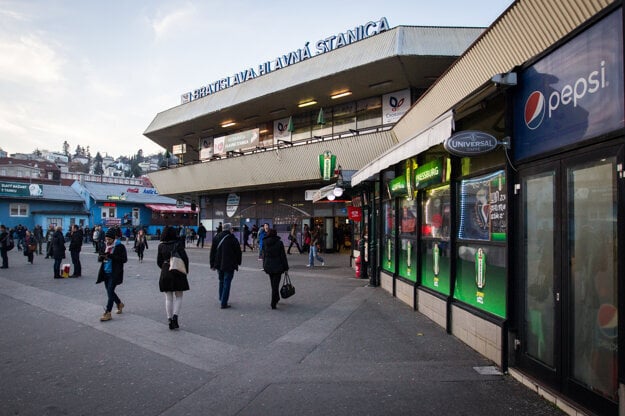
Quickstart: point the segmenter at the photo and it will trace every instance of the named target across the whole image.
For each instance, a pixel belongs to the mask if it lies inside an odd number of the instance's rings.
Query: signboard
[[[180,155],[186,153],[186,144],[180,144],[176,145],[173,145],[172,148],[172,154],[176,155]]]
[[[356,222],[360,222],[362,219],[362,210],[360,207],[356,207],[350,206],[351,207],[347,207],[348,214],[348,218]]]
[[[189,102],[231,87],[274,71],[308,59],[314,56],[328,52],[372,36],[390,29],[386,18],[382,17],[379,21],[370,21],[362,25],[359,25],[347,31],[321,39],[314,43],[315,52],[313,56],[310,46],[311,42],[306,42],[303,48],[278,56],[274,60],[261,63],[256,67],[252,67],[238,72],[231,76],[213,82],[198,88],[191,92],[187,92],[181,95],[181,103],[184,104]],[[261,47],[264,45],[257,45]]]
[[[327,151],[320,155],[319,156],[319,161],[320,173],[323,180],[330,180],[334,176],[334,172],[336,167],[336,156],[329,151]]]
[[[444,142],[444,148],[451,154],[462,157],[468,157],[480,155],[492,151],[498,146],[499,142],[494,136],[484,132],[472,130],[468,130],[455,133]]]
[[[226,205],[226,213],[228,217],[233,217],[235,214],[238,208],[240,200],[240,196],[234,193],[230,193],[227,198]]]
[[[403,174],[389,181],[388,186],[388,190],[390,197],[404,196],[407,195],[407,187],[406,178]]]
[[[42,185],[38,184],[19,183],[7,182],[0,182],[0,196],[23,197],[43,197],[43,189]]]
[[[185,206],[184,200],[176,200],[176,208],[184,208]]]
[[[273,137],[276,143],[280,140],[285,141],[292,141],[291,133],[288,129],[289,117],[277,120],[274,121]]]
[[[461,239],[491,241],[506,241],[507,223],[507,196],[504,171],[498,171],[492,174],[471,179],[462,180],[460,184],[460,220],[458,237]]]
[[[413,182],[416,189],[422,189],[430,186],[436,184],[443,182],[443,159],[437,159],[426,163],[419,167],[414,170],[414,178]]]
[[[513,154],[516,161],[542,154],[624,127],[624,93],[622,8],[620,8],[533,65],[520,73],[514,108],[514,127]]]
[[[390,124],[395,123],[407,112],[411,105],[411,97],[409,89],[399,91],[383,95],[383,124]]]

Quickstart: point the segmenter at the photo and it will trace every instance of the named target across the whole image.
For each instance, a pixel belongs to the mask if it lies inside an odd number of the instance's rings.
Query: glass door
[[[622,150],[613,147],[566,158],[540,166],[520,171],[517,194],[519,198],[517,245],[519,252],[518,259],[520,346],[517,350],[520,366],[539,379],[601,414],[617,414],[618,369],[618,220],[623,221],[618,212],[618,167],[622,162]]]
[[[560,339],[557,335],[560,331],[561,287],[559,268],[556,267],[560,256],[559,243],[560,225],[559,216],[560,210],[557,197],[559,169],[558,164],[550,164],[521,173],[520,189],[521,205],[519,222],[522,226],[519,244],[522,250],[519,267],[523,284],[522,292],[523,317],[522,321],[524,334],[521,346],[523,351],[521,359],[524,367],[529,368],[542,379],[556,385],[561,372],[559,359]]]
[[[565,161],[566,171],[566,198],[567,206],[566,229],[566,268],[568,292],[566,333],[567,337],[567,373],[568,387],[573,391],[580,387],[616,403],[618,386],[617,377],[618,336],[617,237],[617,183],[616,156],[612,153],[592,158],[584,157],[577,160]]]

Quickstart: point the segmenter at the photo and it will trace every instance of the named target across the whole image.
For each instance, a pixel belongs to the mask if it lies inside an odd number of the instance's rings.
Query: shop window
[[[421,225],[422,245],[421,249],[422,257],[421,282],[424,286],[447,295],[450,293],[450,252],[451,200],[449,184],[425,191],[421,209],[422,227]]]
[[[357,106],[356,129],[360,130],[380,126],[382,125],[382,100],[381,96],[378,96],[358,101]]]
[[[383,246],[381,251],[382,255],[381,264],[382,268],[387,271],[393,273],[395,272],[395,262],[396,264],[395,254],[396,234],[395,236],[396,224],[396,220],[394,199],[387,193],[382,204],[382,240]],[[389,183],[395,178],[395,173],[391,171],[384,172],[384,186],[388,191],[389,187]]]
[[[11,203],[13,204],[10,204],[10,216],[13,217],[27,217],[29,214],[29,208],[28,204],[15,203]]]
[[[458,226],[457,271],[454,298],[475,307],[503,318],[506,318],[506,301],[507,283],[506,273],[507,201],[505,172],[501,170],[493,173],[459,181],[459,217]]]
[[[353,130],[356,129],[356,106],[355,102],[351,102],[344,105],[334,107],[333,126],[333,133],[336,134],[340,133],[347,132],[351,129]]]
[[[415,200],[406,198],[401,201],[401,208],[399,214],[399,228],[400,236],[399,259],[399,275],[416,283],[417,271],[417,239],[417,204]]]

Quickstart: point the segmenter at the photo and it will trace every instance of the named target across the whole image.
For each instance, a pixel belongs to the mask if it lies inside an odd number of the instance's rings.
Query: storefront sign
[[[252,67],[234,74],[233,76],[227,77],[196,89],[192,92],[182,94],[180,103],[184,104],[189,102],[225,89],[302,61],[311,58],[313,54],[310,49],[310,42],[306,42],[303,48],[294,51],[275,58],[273,61],[267,61],[258,65],[256,68]],[[371,21],[358,26],[351,30],[319,40],[315,43],[316,55],[328,52],[375,35],[390,29],[386,17],[382,17],[378,22]]]
[[[107,200],[119,201],[123,201],[126,200],[126,195],[107,195]]]
[[[358,207],[352,207],[354,206],[350,207],[347,207],[348,214],[348,218],[353,221],[358,222],[360,222],[362,218],[362,209]]]
[[[443,159],[437,159],[426,163],[419,167],[414,170],[414,180],[413,182],[415,189],[422,189],[430,186],[436,184],[443,182]]]
[[[228,217],[233,217],[237,210],[239,205],[240,200],[240,196],[234,193],[232,193],[228,195],[226,205],[226,213]]]
[[[391,197],[403,196],[407,195],[407,190],[406,177],[403,175],[395,178],[389,181],[388,186],[388,192]]]
[[[513,154],[516,161],[552,151],[624,127],[624,93],[622,9],[619,9],[519,74],[518,93],[515,100]]]
[[[42,185],[36,184],[20,183],[4,182],[0,182],[0,196],[23,197],[39,197],[43,196],[43,189]]]
[[[475,156],[490,152],[498,146],[499,141],[493,136],[485,132],[470,130],[455,133],[444,142],[444,148],[451,154],[462,157],[468,157]]]
[[[409,89],[403,90],[383,95],[383,124],[391,124],[395,123],[407,112],[411,105],[411,97]]]

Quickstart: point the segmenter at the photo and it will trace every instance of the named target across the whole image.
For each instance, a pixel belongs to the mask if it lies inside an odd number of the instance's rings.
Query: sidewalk
[[[82,253],[83,278],[52,280],[52,262],[38,255],[31,266],[19,252],[10,252],[10,269],[0,271],[0,349],[3,359],[0,377],[0,414],[41,415],[429,415],[457,414],[472,415],[559,415],[563,414],[507,375],[481,375],[474,367],[492,369],[491,363],[420,314],[378,288],[367,287],[368,281],[355,279],[348,255],[322,254],[326,265],[307,269],[307,255],[288,255],[291,277],[297,293],[271,310],[269,279],[261,270],[257,252],[245,252],[242,267],[233,280],[229,309],[219,309],[216,273],[208,267],[208,249],[189,248],[191,290],[184,295],[179,330],[169,331],[166,321],[163,296],[158,290],[158,270],[155,264],[156,246],[151,244],[142,265],[130,250],[124,283],[116,291],[126,306],[123,313],[104,323],[99,321],[106,298],[103,285],[94,285],[98,262],[88,246]]]

